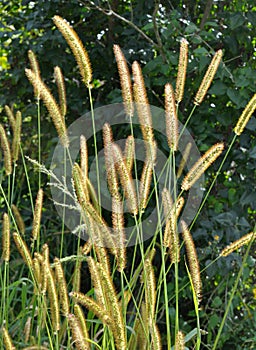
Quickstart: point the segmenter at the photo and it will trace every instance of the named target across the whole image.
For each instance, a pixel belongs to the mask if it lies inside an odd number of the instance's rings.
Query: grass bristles
[[[192,279],[193,285],[194,290],[197,297],[198,304],[201,301],[202,287],[201,279],[200,274],[200,268],[198,259],[194,242],[191,234],[188,228],[186,223],[182,220],[181,221],[182,235],[183,237],[186,249],[189,265],[190,274]]]
[[[171,84],[167,83],[165,86],[165,111],[166,127],[166,131],[167,139],[169,147],[172,151],[177,151],[178,147],[178,137],[179,139],[178,130],[178,120],[176,110],[175,98],[173,88]]]
[[[13,214],[17,225],[20,233],[23,235],[25,234],[25,228],[26,230],[25,224],[18,208],[15,204],[12,204],[11,206],[12,212]]]
[[[88,265],[91,277],[92,283],[94,288],[94,292],[96,296],[97,302],[105,308],[106,308],[106,302],[104,297],[104,293],[102,283],[101,277],[97,266],[95,261],[92,257],[88,257],[87,260]]]
[[[33,86],[35,91],[35,97],[36,95],[36,91],[40,91],[40,96],[45,104],[54,124],[59,137],[60,137],[61,142],[64,147],[68,147],[69,143],[66,127],[63,116],[59,107],[56,101],[48,88],[42,80],[30,69],[25,69],[25,72],[28,79]]]
[[[246,125],[254,112],[256,108],[256,94],[254,94],[254,95],[246,106],[241,115],[234,129],[235,134],[237,135],[241,135]]]
[[[12,151],[12,159],[14,163],[16,163],[18,159],[19,155],[21,140],[21,130],[22,120],[22,116],[20,111],[17,111],[16,116],[15,123],[15,127],[13,132]]]
[[[124,160],[122,152],[119,146],[115,144],[112,144],[112,150],[114,158],[115,164],[121,183],[124,193],[125,197],[126,197],[129,210],[135,216],[138,212],[138,205],[136,193],[134,184],[131,175],[126,166],[126,164]]]
[[[90,348],[90,343],[88,342],[89,338],[90,340],[87,326],[86,321],[83,310],[82,309],[79,304],[75,304],[74,307],[74,313],[79,323],[79,325],[81,329],[83,338],[86,344],[86,347],[87,345],[89,350]]]
[[[182,101],[184,93],[185,82],[186,78],[187,65],[188,61],[188,43],[186,39],[182,37],[180,45],[180,49],[179,60],[177,77],[176,81],[175,98],[178,104]]]
[[[57,15],[52,18],[55,24],[64,37],[70,47],[77,62],[80,72],[83,81],[87,88],[92,80],[92,73],[91,64],[87,52],[78,36],[72,27],[68,23],[66,20]]]
[[[56,84],[58,88],[59,102],[61,113],[63,117],[63,121],[67,112],[66,93],[64,79],[62,72],[60,67],[56,66],[55,68],[54,66],[54,75]]]
[[[127,171],[131,173],[133,167],[135,152],[135,144],[134,137],[131,135],[129,135],[126,140],[124,152],[124,158],[126,163]]]
[[[37,240],[38,237],[40,232],[40,226],[42,213],[43,197],[43,190],[41,189],[39,189],[36,200],[35,205],[33,221],[32,232],[32,237],[33,241]]]
[[[126,249],[125,245],[126,241],[124,227],[125,227],[124,223],[123,208],[123,202],[120,197],[120,200],[113,197],[112,200],[112,223],[114,234],[114,239],[118,242],[117,245],[117,267],[118,271],[123,271],[126,265]]]
[[[251,232],[243,236],[239,239],[230,244],[225,248],[221,251],[220,256],[226,257],[227,256],[244,245],[248,244],[251,240],[254,240],[256,236],[256,232]]]
[[[69,314],[68,317],[68,322],[70,326],[72,333],[72,337],[74,345],[77,350],[85,350],[89,349],[88,343],[86,344],[79,322],[76,316],[72,314]]]
[[[185,350],[185,337],[183,332],[182,331],[178,331],[175,338],[175,346],[174,350]]]
[[[9,262],[10,258],[10,221],[7,213],[5,213],[3,214],[2,227],[2,259],[7,263]]]
[[[7,176],[11,175],[12,171],[12,158],[9,141],[8,142],[7,136],[5,130],[1,124],[0,125],[0,138],[1,148],[3,152],[4,158],[4,162],[5,172]]]
[[[32,270],[33,268],[32,258],[29,250],[25,242],[17,232],[14,232],[13,235],[14,241],[19,252],[27,266]]]
[[[29,50],[28,52],[28,56],[30,63],[31,68],[34,73],[40,78],[40,74],[41,75],[39,66],[38,61],[36,57],[36,56],[32,50]],[[38,98],[40,98],[40,90],[35,86],[34,88],[35,96]]]
[[[56,280],[58,287],[58,289],[60,304],[62,307],[62,311],[65,317],[66,316],[67,317],[68,316],[70,312],[69,303],[68,293],[66,281],[64,273],[60,260],[57,258],[54,259],[55,274]]]
[[[83,177],[86,179],[88,178],[88,154],[87,143],[86,139],[84,135],[81,135],[80,138],[80,165]]]
[[[46,266],[47,286],[47,291],[50,303],[50,317],[54,333],[57,333],[60,329],[60,319],[59,300],[57,290],[54,277],[53,272],[46,262]]]
[[[128,116],[133,116],[134,111],[133,98],[132,86],[129,69],[125,58],[122,51],[119,46],[120,45],[116,45],[115,44],[113,48],[117,64],[119,74],[122,93],[122,94],[124,105],[125,110]]]
[[[222,50],[218,50],[215,54],[206,72],[199,88],[194,99],[194,104],[199,106],[202,102],[213,80],[220,63],[222,58]]]
[[[217,143],[210,148],[194,165],[189,171],[188,173],[184,178],[181,186],[182,190],[189,190],[193,185],[202,175],[208,168],[220,155],[224,149],[224,144],[222,143]]]
[[[7,105],[5,105],[5,111],[9,121],[9,123],[12,129],[13,132],[15,128],[15,117],[13,112],[11,108]]]
[[[17,348],[13,345],[12,340],[6,328],[4,327],[2,327],[3,342],[6,349],[7,350],[14,350]]]

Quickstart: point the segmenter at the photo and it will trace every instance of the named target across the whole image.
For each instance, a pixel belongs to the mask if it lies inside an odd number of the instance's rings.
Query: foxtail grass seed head
[[[112,224],[114,232],[115,239],[116,239],[118,243],[117,244],[117,268],[119,272],[123,271],[126,265],[126,246],[125,248],[126,241],[124,227],[123,205],[123,204],[122,200],[117,199],[113,197],[112,200]]]
[[[150,144],[152,144],[154,139],[152,124],[152,117],[150,107],[148,100],[145,86],[141,68],[138,62],[136,60],[132,65],[132,69],[134,81],[134,88],[133,86],[134,98],[138,114],[141,129],[142,133],[143,139]]]
[[[182,38],[181,40],[180,47],[178,70],[176,82],[175,98],[178,104],[182,101],[184,95],[184,91],[186,76],[187,67],[188,59],[188,43],[186,39]]]
[[[42,284],[42,275],[43,277],[42,267],[40,262],[38,258],[39,257],[34,256],[32,263],[33,263],[33,271],[34,277],[36,281],[37,285],[35,287],[36,294],[38,294],[38,291],[41,290]]]
[[[56,14],[53,18],[54,23],[62,34],[70,47],[72,51],[78,65],[83,83],[88,87],[92,79],[92,73],[91,64],[87,52],[77,34],[74,30],[68,23],[68,22]]]
[[[81,135],[80,138],[80,163],[82,174],[85,179],[88,178],[88,154],[87,143],[86,139],[84,135]]]
[[[36,75],[33,71],[29,69],[25,69],[25,73],[26,73],[28,79],[35,89],[35,88],[40,91],[40,95],[43,100],[52,119],[57,132],[62,144],[64,147],[68,147],[69,143],[68,136],[65,123],[64,124],[64,119],[57,103],[50,91],[41,79],[41,78]]]
[[[13,135],[12,148],[12,158],[14,163],[16,163],[18,159],[19,155],[21,140],[21,133],[22,117],[20,112],[18,111],[16,114],[15,127]]]
[[[165,187],[162,191],[162,201],[164,213],[165,218],[168,219],[170,217],[171,209],[173,206],[173,202],[170,191],[166,188]]]
[[[183,171],[186,164],[191,151],[192,144],[190,141],[186,146],[184,153],[182,154],[182,158],[180,163],[179,166],[176,177],[177,177],[177,179],[181,177]]]
[[[79,291],[81,286],[81,276],[82,260],[78,260],[75,265],[74,270],[72,281],[73,291]],[[82,251],[81,247],[80,249],[80,253]]]
[[[34,73],[40,78],[40,70],[37,58],[36,57],[36,56],[32,50],[29,50],[28,52],[28,56],[30,63],[31,68]],[[34,86],[35,92],[35,96],[38,98],[40,98],[40,90],[35,87]]]
[[[84,177],[84,176],[80,167],[77,163],[74,163],[73,167],[73,171],[72,173],[74,181],[76,192],[78,200],[80,203],[80,205],[82,201],[89,201],[89,195],[86,180]]]
[[[50,317],[54,333],[57,333],[60,329],[60,318],[59,301],[55,282],[52,270],[49,266],[46,266],[47,284],[47,292],[49,297],[50,305]]]
[[[6,328],[4,327],[2,327],[3,342],[6,349],[7,350],[14,350],[17,348],[13,345],[12,340]]]
[[[185,337],[183,332],[182,331],[178,331],[175,338],[175,346],[174,350],[185,350]]]
[[[75,348],[78,350],[85,350],[90,349],[88,342],[86,345],[86,341],[84,338],[83,333],[80,326],[79,322],[76,316],[72,314],[69,314],[68,317],[68,322],[70,326],[72,333],[72,337],[74,345],[75,343]]]
[[[0,136],[1,148],[3,152],[5,172],[7,176],[11,175],[12,171],[12,159],[9,142],[7,138],[5,130],[1,124],[0,125]]]
[[[181,185],[182,190],[189,190],[192,186],[202,175],[208,168],[220,155],[224,149],[224,144],[222,143],[217,143],[210,148],[194,165],[189,171],[187,175],[184,178],[182,182],[182,187]]]
[[[63,121],[67,112],[66,93],[64,78],[61,70],[60,67],[56,66],[54,69],[54,75],[56,84],[58,88],[59,102],[61,113],[63,117]]]
[[[150,316],[152,320],[153,320],[155,312],[156,298],[156,286],[154,270],[151,261],[148,257],[145,261],[144,270],[145,274],[144,278],[145,276],[146,304],[147,308],[149,311]]]
[[[239,119],[234,129],[234,131],[236,134],[237,135],[241,135],[246,125],[254,112],[256,108],[256,94],[254,94],[254,95],[246,106]]]
[[[124,153],[124,157],[128,171],[131,173],[132,171],[134,161],[135,153],[135,143],[133,135],[129,135],[126,140]]]
[[[105,308],[107,307],[105,301],[103,287],[101,277],[97,266],[95,261],[92,257],[88,257],[87,261],[94,289],[94,292],[96,296],[97,302],[103,306]]]
[[[43,190],[41,189],[39,189],[36,200],[34,214],[32,230],[32,237],[33,241],[37,240],[38,237],[40,232],[40,227],[42,211],[43,199]]]
[[[107,180],[110,193],[113,198],[120,199],[119,187],[116,169],[113,155],[112,151],[112,147],[113,139],[112,130],[109,124],[107,122],[103,127],[103,135],[104,151],[106,168]]]
[[[181,223],[182,233],[185,245],[189,264],[189,268],[192,280],[194,290],[197,297],[199,303],[201,299],[202,286],[200,274],[200,268],[195,246],[192,236],[185,222],[182,219]]]
[[[104,308],[97,302],[90,297],[80,292],[74,292],[74,291],[69,294],[75,301],[84,306],[89,310],[91,311],[105,324],[113,327],[113,322],[112,318]]]
[[[10,223],[9,218],[7,213],[4,213],[3,215],[2,228],[2,258],[6,263],[9,262],[10,258]]]
[[[139,201],[140,209],[143,213],[144,212],[147,206],[150,192],[150,188],[152,180],[153,168],[151,162],[146,162],[144,164],[141,176],[140,183],[140,190],[139,188],[140,194]]]
[[[178,120],[176,111],[176,107],[174,93],[173,89],[171,84],[167,83],[165,86],[165,108],[166,128],[166,132],[168,144],[170,149],[174,151],[177,151],[178,147]]]
[[[243,236],[239,239],[235,241],[229,245],[221,251],[220,256],[226,257],[227,256],[244,245],[248,244],[250,241],[255,239],[256,237],[256,232],[251,232]]]
[[[11,108],[7,105],[5,105],[5,111],[7,116],[12,129],[14,132],[15,126],[15,117],[13,112]]]
[[[23,235],[25,234],[25,224],[18,208],[16,205],[12,204],[11,206],[12,212],[13,214],[17,225],[20,233]]]
[[[124,105],[125,110],[128,116],[132,117],[134,112],[132,86],[129,69],[125,58],[122,51],[119,46],[120,45],[116,45],[115,44],[113,48],[117,64],[120,80]]]
[[[30,335],[31,329],[31,325],[32,317],[28,317],[26,323],[25,322],[24,333],[24,339],[25,343],[28,343]]]
[[[87,326],[86,321],[83,310],[82,309],[79,304],[75,304],[74,307],[74,313],[79,323],[79,327],[81,328],[83,338],[86,343],[86,344],[88,347],[89,350],[90,348],[90,346],[88,340],[90,339],[89,336],[88,330]]]
[[[129,172],[123,159],[123,157],[121,149],[116,144],[112,144],[112,150],[115,162],[115,164],[124,192],[125,196],[127,200],[129,209],[130,211],[133,215],[137,215],[138,211],[138,206],[136,193],[134,183],[130,173]]]
[[[195,105],[200,105],[202,102],[213,80],[220,63],[222,58],[222,50],[218,50],[215,54],[206,72],[199,88],[195,97],[194,102]]]
[[[162,348],[162,343],[161,339],[160,332],[156,323],[153,319],[151,322],[150,330],[152,342],[152,350],[161,350]]]
[[[57,258],[55,258],[54,261],[55,271],[56,281],[58,286],[59,296],[60,303],[62,307],[62,311],[65,317],[66,316],[67,317],[70,312],[69,306],[69,302],[67,286],[65,277],[64,273],[60,260]]]
[[[14,241],[18,250],[24,261],[31,270],[33,270],[33,266],[32,259],[30,252],[25,242],[17,232],[14,232],[13,235]]]

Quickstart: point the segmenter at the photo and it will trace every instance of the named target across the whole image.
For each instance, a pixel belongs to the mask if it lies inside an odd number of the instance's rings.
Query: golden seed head
[[[57,103],[50,91],[40,77],[37,76],[33,71],[29,69],[25,69],[25,72],[28,79],[35,89],[35,88],[39,90],[40,91],[40,95],[43,100],[52,119],[59,137],[60,137],[61,142],[64,147],[68,147],[69,143],[66,127],[63,116]]]
[[[43,190],[41,189],[39,189],[37,196],[35,205],[33,222],[32,231],[32,239],[35,240],[38,238],[40,231],[40,225],[42,212],[43,198]]]
[[[166,129],[166,134],[167,136],[168,144],[171,150],[176,151],[177,151],[178,147],[178,120],[176,111],[176,107],[174,93],[171,83],[170,85],[169,83],[165,85],[165,107]]]
[[[62,307],[63,314],[67,317],[70,312],[69,307],[69,302],[67,286],[65,277],[64,273],[63,268],[59,259],[57,258],[54,259],[55,273],[56,279],[58,286],[60,303]]]
[[[182,37],[181,41],[180,48],[179,60],[177,77],[176,82],[175,98],[177,102],[178,103],[182,101],[184,93],[185,82],[186,78],[187,65],[188,61],[188,43],[186,39]]]
[[[30,63],[31,68],[34,73],[39,77],[40,77],[40,70],[37,58],[36,57],[36,56],[32,50],[29,50],[28,52],[28,56]],[[34,86],[35,96],[38,98],[40,98],[40,89],[37,88],[37,86]]]
[[[124,157],[128,171],[131,173],[133,167],[135,152],[135,143],[134,138],[131,134],[130,136],[128,136],[126,140],[124,153]]]
[[[16,349],[14,345],[12,344],[12,340],[6,328],[4,327],[2,327],[3,342],[6,348],[6,350],[14,350]]]
[[[59,102],[61,113],[63,117],[63,122],[67,111],[66,96],[66,91],[65,87],[64,78],[61,70],[60,67],[56,66],[54,69],[54,75],[56,83],[58,88]]]
[[[194,242],[191,234],[186,224],[182,219],[181,221],[182,233],[186,249],[189,264],[189,268],[192,280],[194,290],[197,297],[198,303],[200,302],[201,298],[202,285],[201,281],[200,272],[200,268],[198,259]]]
[[[202,175],[208,168],[220,155],[224,149],[224,144],[222,143],[217,143],[210,148],[194,165],[189,171],[188,173],[183,180],[181,188],[183,189],[181,190],[189,190],[192,186]]]
[[[115,44],[113,48],[117,64],[120,80],[122,92],[122,94],[125,110],[128,116],[133,116],[134,111],[133,100],[132,87],[129,69],[125,58],[119,46],[120,45],[116,45]]]
[[[20,233],[23,235],[25,234],[25,224],[18,208],[16,205],[12,204],[11,207],[14,217],[18,227]]]
[[[218,50],[215,54],[207,70],[199,88],[195,97],[194,102],[195,105],[200,105],[204,98],[213,80],[222,58],[222,50]]]
[[[179,166],[176,177],[177,177],[177,180],[181,176],[183,171],[186,164],[191,151],[192,145],[192,144],[190,141],[186,146],[184,153],[183,155],[182,153],[182,158],[180,163]]]
[[[234,129],[234,131],[236,134],[237,135],[241,135],[246,125],[254,112],[256,108],[256,94],[254,94],[254,95],[246,106],[241,115]]]
[[[7,138],[5,130],[1,124],[0,125],[0,138],[1,148],[3,152],[4,158],[4,163],[6,175],[11,175],[12,171],[12,159],[9,142]]]
[[[9,122],[13,131],[14,131],[15,127],[15,117],[13,112],[11,108],[7,105],[5,105],[5,111],[7,115]]]
[[[87,52],[77,34],[74,30],[68,23],[68,22],[56,14],[53,18],[53,21],[60,31],[64,37],[66,41],[70,47],[77,62],[80,72],[83,81],[88,88],[92,79],[92,73],[91,64]]]
[[[183,332],[182,331],[178,331],[175,338],[175,349],[173,350],[185,350],[185,337]]]
[[[14,232],[13,235],[14,240],[17,248],[24,261],[31,270],[33,269],[33,267],[32,258],[29,250],[25,242],[17,232]]]
[[[238,249],[244,245],[248,244],[250,241],[255,239],[256,237],[256,232],[251,232],[247,234],[241,237],[241,238],[230,244],[225,248],[221,251],[220,256],[224,256],[225,257],[232,253],[234,251]]]
[[[5,262],[9,262],[10,258],[10,221],[7,213],[4,213],[3,215],[2,228],[2,258]]]
[[[19,155],[21,140],[21,133],[22,117],[20,112],[18,111],[17,110],[15,124],[15,128],[13,133],[12,150],[12,156],[13,162],[17,162]]]
[[[86,139],[84,135],[81,135],[80,138],[80,162],[82,174],[85,179],[88,178],[88,154],[87,143]]]

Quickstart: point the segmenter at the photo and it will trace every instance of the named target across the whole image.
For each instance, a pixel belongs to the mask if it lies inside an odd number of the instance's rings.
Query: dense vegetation
[[[57,99],[57,91],[53,77],[53,69],[57,64],[61,68],[65,78],[68,110],[65,118],[67,127],[82,115],[91,110],[90,101],[95,108],[122,101],[119,76],[112,47],[116,43],[121,47],[130,68],[135,59],[141,64],[150,104],[164,109],[164,86],[168,82],[175,86],[179,59],[180,39],[185,37],[189,44],[189,59],[184,99],[179,106],[179,119],[184,125],[193,106],[193,99],[213,55],[218,49],[223,49],[223,60],[205,99],[195,111],[187,126],[199,150],[202,154],[214,144],[222,141],[228,147],[233,139],[233,129],[244,108],[255,93],[256,63],[256,9],[254,1],[115,1],[2,1],[0,6],[0,122],[8,131],[8,137],[12,134],[4,106],[8,104],[15,113],[19,110],[22,116],[21,153],[12,180],[6,179],[1,152],[0,182],[1,186],[0,207],[1,214],[7,211],[4,193],[10,193],[11,202],[18,206],[26,227],[26,239],[28,243],[33,221],[33,206],[39,187],[44,189],[44,200],[41,223],[41,237],[37,247],[38,252],[46,241],[49,245],[51,260],[56,256],[67,257],[77,253],[78,239],[63,226],[61,218],[54,214],[56,209],[52,203],[47,175],[36,172],[33,165],[21,155],[28,156],[49,168],[54,149],[58,141],[57,134],[46,107],[41,102],[39,109],[32,87],[25,74],[25,68],[30,66],[27,51],[32,50],[36,55],[40,65],[41,75]],[[242,265],[243,269],[218,345],[218,349],[254,349],[256,345],[255,331],[256,317],[255,243],[253,243],[247,259],[243,260],[247,248],[234,252],[226,258],[217,258],[221,250],[229,244],[255,228],[256,204],[256,118],[252,116],[241,136],[237,138],[200,213],[191,230],[196,247],[202,273],[203,290],[200,314],[202,334],[201,349],[211,349],[225,312],[233,285]],[[17,250],[12,248],[10,266],[10,292],[9,304],[5,307],[10,308],[9,331],[18,349],[38,342],[31,333],[30,343],[22,344],[22,333],[29,315],[28,300],[34,289],[25,280],[19,285],[16,281],[23,276],[24,268]],[[93,72],[91,86],[92,100],[80,80],[78,68],[70,48],[52,21],[54,15],[59,15],[70,22],[82,41],[89,55]],[[187,335],[196,328],[196,315],[185,266],[180,268],[180,299],[179,320],[180,328]],[[159,312],[157,317],[163,341],[163,348],[167,348],[165,308],[165,297],[159,292]],[[87,263],[83,263],[81,290],[93,295]],[[213,182],[220,162],[216,161],[206,173],[206,188]],[[170,295],[175,294],[175,274],[169,272],[166,289]],[[153,264],[157,278],[162,265],[161,254],[157,249]],[[138,268],[141,256],[134,254],[134,247],[129,247],[126,253]],[[175,324],[175,301],[173,296],[168,308],[171,323]],[[71,281],[74,264],[65,264],[66,280]],[[115,130],[115,137],[127,136],[127,129]],[[114,282],[119,292],[121,288],[120,275],[114,275]],[[4,264],[1,263],[1,287],[3,286]],[[187,346],[191,347],[195,338],[191,336]],[[93,159],[93,150],[89,150],[89,159]],[[93,320],[93,315],[87,314],[88,319]],[[163,143],[163,150],[169,149]],[[13,222],[11,230],[16,230]],[[172,325],[172,336],[175,331]],[[127,275],[130,267],[128,262]],[[40,125],[40,138],[38,131]]]

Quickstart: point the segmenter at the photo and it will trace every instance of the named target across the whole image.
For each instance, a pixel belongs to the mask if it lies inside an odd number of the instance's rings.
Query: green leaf
[[[222,82],[218,80],[218,82],[217,80],[209,90],[209,93],[212,94],[216,95],[216,96],[220,95],[224,95],[225,94],[227,90],[227,86]]]
[[[244,16],[240,13],[235,13],[237,14],[233,14],[230,18],[230,29],[233,30],[243,25],[245,21],[245,20]]]

